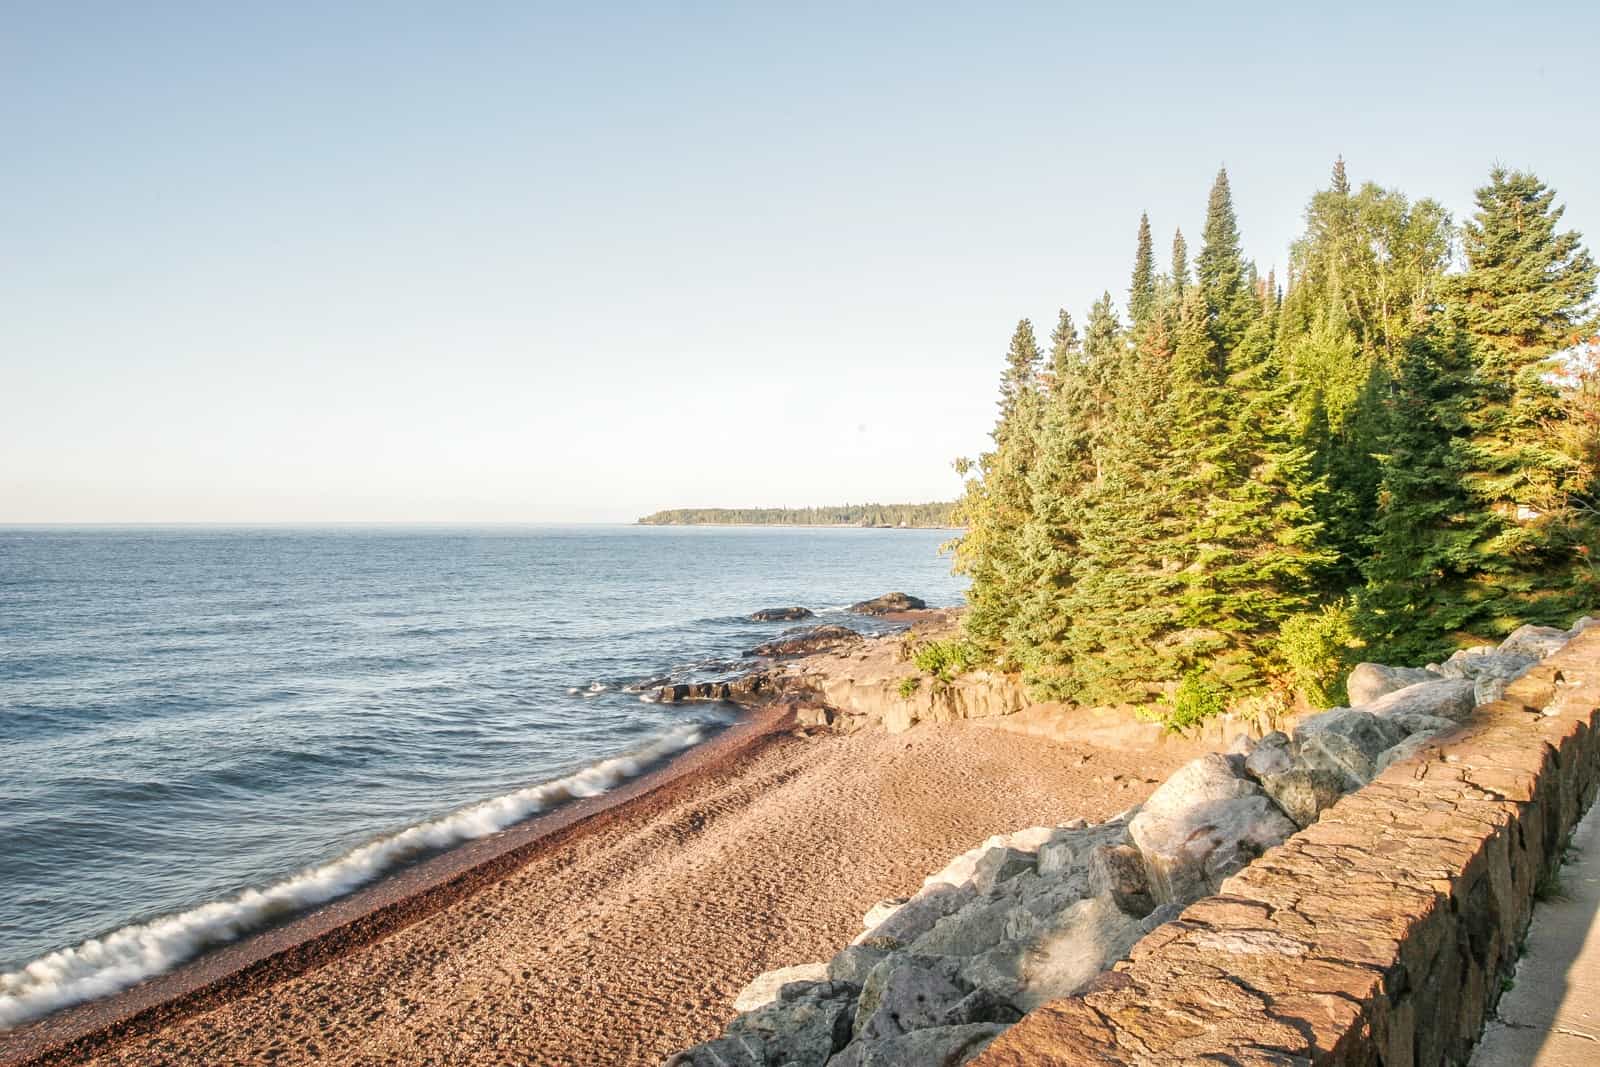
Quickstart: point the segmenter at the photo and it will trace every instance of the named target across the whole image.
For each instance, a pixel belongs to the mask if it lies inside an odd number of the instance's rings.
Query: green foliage
[[[898,695],[903,699],[910,699],[919,690],[921,683],[921,678],[917,676],[905,676],[900,679],[897,686]]]
[[[1530,175],[1494,171],[1464,232],[1436,202],[1352,181],[1340,160],[1328,187],[1312,196],[1284,290],[1244,257],[1227,172],[1217,174],[1194,267],[1178,233],[1168,274],[1155,274],[1149,219],[1141,217],[1125,327],[1106,293],[1093,304],[1080,337],[1069,313],[1060,311],[1046,368],[1024,319],[1008,349],[994,449],[959,467],[968,478],[957,512],[956,570],[971,576],[965,635],[985,656],[1022,673],[1036,696],[1088,703],[1172,704],[1167,720],[1184,727],[1224,707],[1284,699],[1286,679],[1312,704],[1337,704],[1350,647],[1363,644],[1388,661],[1420,662],[1527,621],[1565,623],[1600,600],[1600,342],[1581,354],[1557,351],[1591,323],[1597,268],[1574,234],[1561,232],[1553,194]],[[1458,236],[1468,252],[1465,273],[1449,273]]]
[[[1288,668],[1292,685],[1312,708],[1329,708],[1346,704],[1348,697],[1345,685],[1346,674],[1351,664],[1351,651],[1358,643],[1352,615],[1347,606],[1341,603],[1289,617],[1282,625],[1277,643],[1277,653]]]
[[[912,647],[912,661],[918,669],[942,681],[947,682],[977,666],[982,660],[981,652],[970,642],[962,639],[924,641]]]
[[[777,508],[731,509],[713,508],[663,510],[638,519],[640,525],[762,525],[908,527],[923,528],[949,528],[955,526],[955,503],[926,503],[922,504],[871,504],[791,509]]]
[[[1196,668],[1186,673],[1170,697],[1170,711],[1165,717],[1165,723],[1169,730],[1182,731],[1196,726],[1210,718],[1225,712],[1229,703],[1227,689],[1213,678],[1202,668]]]

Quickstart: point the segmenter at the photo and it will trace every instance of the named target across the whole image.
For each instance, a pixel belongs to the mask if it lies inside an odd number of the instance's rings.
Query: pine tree
[[[1218,173],[1210,194],[1201,251],[1196,261],[1197,282],[1206,306],[1214,339],[1222,349],[1230,349],[1238,343],[1257,315],[1249,280],[1250,267],[1243,257],[1227,173],[1224,167]]]
[[[1017,325],[1012,338],[1001,383],[1000,422],[1003,433],[1014,416],[1020,398],[1024,393],[1036,390],[1039,383],[1041,357],[1030,319],[1021,319]]]
[[[1172,247],[1170,278],[1177,302],[1181,302],[1190,283],[1187,246],[1180,228],[1175,231]]]
[[[1477,194],[1478,209],[1463,234],[1468,267],[1451,293],[1466,327],[1477,341],[1481,393],[1470,414],[1470,447],[1463,482],[1477,507],[1500,517],[1499,529],[1477,546],[1479,569],[1500,589],[1501,603],[1489,635],[1521,621],[1560,622],[1566,614],[1592,603],[1597,585],[1589,554],[1600,537],[1596,515],[1572,492],[1576,461],[1563,446],[1572,413],[1553,377],[1558,366],[1551,358],[1558,348],[1574,343],[1587,323],[1598,270],[1577,232],[1557,230],[1563,209],[1553,203],[1555,194],[1532,174],[1496,168]]]
[[[1059,391],[1063,383],[1070,379],[1079,369],[1082,359],[1082,343],[1070,313],[1063,307],[1058,313],[1058,321],[1051,335],[1051,350],[1049,380],[1051,394]]]
[[[1157,285],[1151,231],[1147,213],[1141,215],[1137,239],[1136,256],[1130,285],[1128,309],[1132,326],[1136,333],[1142,330],[1155,312],[1157,303]]]
[[[1454,322],[1442,321],[1410,339],[1392,382],[1384,391],[1380,440],[1382,473],[1376,520],[1362,567],[1367,583],[1358,600],[1361,628],[1375,658],[1413,663],[1446,656],[1462,635],[1484,633],[1499,610],[1497,594],[1479,579],[1480,546],[1495,536],[1499,523],[1494,514],[1474,507],[1464,481],[1468,416],[1475,401],[1476,364],[1469,336]]]

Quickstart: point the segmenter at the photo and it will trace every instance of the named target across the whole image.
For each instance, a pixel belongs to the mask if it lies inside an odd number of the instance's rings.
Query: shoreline
[[[600,795],[576,799],[485,838],[464,842],[386,875],[339,898],[203,954],[117,993],[75,1005],[0,1033],[0,1067],[72,1063],[111,1043],[149,1033],[210,1009],[238,995],[288,980],[415,924],[509,876],[542,855],[614,819],[626,818],[631,810],[699,773],[730,771],[791,724],[793,709],[778,704],[742,708],[743,717],[710,739],[674,755],[656,767]]]

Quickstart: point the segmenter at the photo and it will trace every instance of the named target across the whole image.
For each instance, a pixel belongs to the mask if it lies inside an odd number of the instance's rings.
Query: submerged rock
[[[900,592],[891,592],[872,599],[852,604],[848,610],[856,614],[879,615],[925,609],[927,605],[922,599]]]
[[[753,612],[749,617],[751,621],[762,622],[797,621],[814,617],[814,613],[810,609],[800,606],[783,607],[763,609]]]
[[[1385,695],[1419,683],[1437,680],[1442,676],[1425,668],[1394,667],[1376,663],[1364,662],[1358,664],[1351,672],[1347,681],[1348,698],[1352,706],[1363,706]]]

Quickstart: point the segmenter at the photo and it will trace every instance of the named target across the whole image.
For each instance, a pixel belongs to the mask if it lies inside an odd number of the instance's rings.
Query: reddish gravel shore
[[[901,736],[870,730],[849,736],[768,733],[692,763],[694,771],[580,820],[556,819],[542,838],[420,900],[414,911],[349,935],[325,935],[286,964],[261,966],[131,1033],[96,1036],[47,1062],[107,1064],[649,1064],[718,1032],[740,987],[764,969],[827,958],[859,930],[862,913],[877,899],[909,892],[950,857],[994,833],[1079,816],[1102,819],[1138,801],[1183,760],[1177,752],[1125,753],[1054,743],[959,723],[921,726]]]

